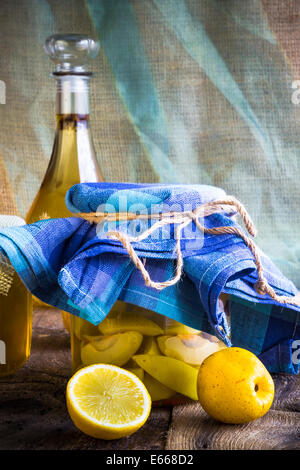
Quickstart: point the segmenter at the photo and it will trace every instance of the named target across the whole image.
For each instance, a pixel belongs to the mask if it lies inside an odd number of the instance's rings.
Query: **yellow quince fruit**
[[[213,418],[222,422],[235,424],[246,423],[261,417],[268,411],[272,404],[274,396],[274,383],[271,376],[263,364],[254,354],[247,350],[236,347],[233,347],[224,349],[213,354],[205,359],[199,369],[198,382],[198,395],[200,403],[206,412]]]

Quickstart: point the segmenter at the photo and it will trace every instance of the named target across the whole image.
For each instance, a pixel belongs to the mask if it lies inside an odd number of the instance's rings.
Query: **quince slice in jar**
[[[143,355],[137,355],[133,356],[134,361],[150,375],[165,386],[194,400],[198,400],[197,389],[197,382],[198,370],[192,366],[176,359],[161,355],[149,355],[145,354]]]
[[[125,369],[134,374],[142,381],[144,380],[144,370],[141,368],[135,367],[131,368],[124,366],[123,366]]]
[[[136,313],[127,312],[125,313],[119,313],[121,314],[106,317],[98,326],[100,333],[107,335],[123,332],[130,331],[137,331],[143,335],[152,336],[162,335],[163,331],[161,327],[153,321],[143,316]]]
[[[147,389],[150,395],[152,400],[155,401],[165,400],[170,398],[174,396],[176,393],[175,391],[164,385],[158,381],[150,375],[146,373],[145,373],[144,377],[143,382]]]
[[[136,353],[142,343],[143,337],[141,333],[134,331],[128,331],[130,332],[120,333],[114,335],[85,338],[81,348],[81,361],[84,366],[96,363],[103,363],[121,366],[128,362],[131,357]],[[88,338],[89,342],[85,343]]]
[[[207,337],[206,337],[201,334],[197,335],[193,334],[187,335],[168,336],[168,335],[159,337],[157,341],[160,349],[164,355],[180,360],[188,364],[199,366],[204,360],[208,356],[217,351],[226,347],[223,343],[216,338],[212,341],[208,337],[215,338],[207,334]]]
[[[160,351],[155,337],[151,336],[145,336],[142,343],[140,348],[138,352],[140,354],[159,355],[160,355]]]
[[[165,322],[164,331],[165,335],[189,334],[195,334],[199,333],[199,330],[197,330],[181,323],[175,320],[169,318],[165,318]]]

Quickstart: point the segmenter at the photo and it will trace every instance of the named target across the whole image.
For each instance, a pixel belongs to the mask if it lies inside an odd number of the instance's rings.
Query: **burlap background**
[[[249,0],[245,1],[191,0],[2,0],[0,6],[0,79],[6,83],[6,105],[0,105],[0,212],[25,214],[39,186],[48,163],[54,136],[55,86],[49,75],[53,67],[42,49],[47,36],[54,33],[71,32],[99,34],[103,47],[91,68],[97,73],[91,85],[91,106],[93,134],[98,158],[106,181],[169,182],[204,183],[220,186],[244,202],[258,227],[260,246],[272,257],[282,270],[300,286],[299,205],[300,201],[299,116],[300,107],[292,103],[292,81],[300,78],[300,3],[296,0]]]

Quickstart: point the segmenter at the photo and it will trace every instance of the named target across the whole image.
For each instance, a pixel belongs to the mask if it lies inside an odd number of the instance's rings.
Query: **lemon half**
[[[119,367],[108,364],[95,364],[79,370],[68,382],[66,395],[68,411],[73,422],[81,431],[90,436],[107,440],[121,438],[130,435],[136,431],[147,421],[151,408],[151,398],[145,386],[136,375]]]

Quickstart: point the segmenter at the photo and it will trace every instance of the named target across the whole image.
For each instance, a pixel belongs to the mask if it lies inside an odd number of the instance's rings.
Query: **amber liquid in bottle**
[[[30,294],[15,272],[12,285],[9,291],[8,295],[0,295],[0,377],[14,373],[26,362],[30,354],[32,326],[32,299]]]
[[[99,182],[103,181],[102,175],[96,159],[91,137],[89,121],[89,115],[71,114],[57,114],[56,119],[57,123],[56,128],[56,134],[51,159],[43,181],[39,190],[27,215],[26,219],[27,223],[32,223],[41,219],[48,218],[68,217],[72,215],[65,205],[65,196],[69,188],[78,183],[83,182]]]
[[[30,354],[32,327],[32,297],[30,293],[26,288],[13,268],[8,258],[0,251],[0,377],[14,373],[26,362]],[[24,221],[18,217],[12,216],[0,216],[0,227],[8,227],[24,225]]]

